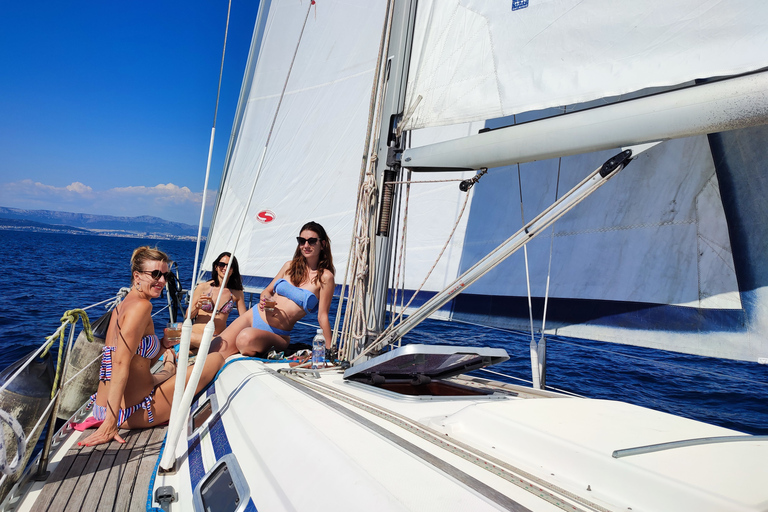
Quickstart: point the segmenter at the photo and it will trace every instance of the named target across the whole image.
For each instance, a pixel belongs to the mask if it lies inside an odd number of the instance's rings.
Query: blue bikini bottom
[[[263,330],[269,332],[282,336],[289,336],[291,331],[286,331],[272,326],[265,322],[261,317],[257,310],[254,307],[253,314],[253,327],[257,329]]]

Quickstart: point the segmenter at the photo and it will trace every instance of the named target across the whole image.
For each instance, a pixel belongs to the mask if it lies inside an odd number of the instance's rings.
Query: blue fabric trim
[[[200,437],[197,433],[188,443],[188,464],[190,475],[190,480],[192,493],[200,481],[204,476],[206,472],[202,458]]]
[[[153,507],[152,505],[153,501],[153,494],[154,486],[159,467],[163,454],[166,444],[167,437],[167,433],[161,445],[155,466],[154,470],[150,479],[147,494],[146,508],[147,512],[164,512],[161,508]]]
[[[217,461],[223,456],[232,452],[225,429],[221,420],[221,415],[217,414],[216,418],[209,424],[209,433]]]
[[[190,479],[192,493],[206,473],[202,458],[199,433],[188,442],[188,465],[190,472]],[[224,455],[232,451],[219,413],[209,426],[209,430],[217,462]],[[153,507],[153,491],[160,464],[167,440],[167,433],[160,449],[147,492],[146,512],[164,512],[161,508]],[[225,367],[234,362],[244,360],[255,360],[265,362],[280,362],[275,360],[269,360],[253,357],[240,357],[227,362],[217,374],[208,386],[198,394],[191,409],[192,411],[198,406],[199,398],[204,392],[208,396],[216,392],[213,384]],[[245,511],[254,512],[258,511],[250,495]]]
[[[267,359],[256,357],[245,356],[241,356],[241,357],[227,361],[224,365],[215,376],[214,381],[216,380],[226,367],[235,362],[247,360],[252,360],[259,361],[267,363],[271,363],[288,362],[288,359],[275,360],[271,359]]]

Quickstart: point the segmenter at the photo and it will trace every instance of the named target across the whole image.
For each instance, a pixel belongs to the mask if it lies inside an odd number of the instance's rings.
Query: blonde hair
[[[168,262],[169,260],[168,256],[163,252],[156,248],[145,246],[134,249],[131,259],[131,275],[133,276],[134,272],[142,272],[144,264],[148,261],[155,261]]]

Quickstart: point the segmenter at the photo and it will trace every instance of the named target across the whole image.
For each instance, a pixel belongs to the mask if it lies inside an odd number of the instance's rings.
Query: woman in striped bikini
[[[165,285],[168,268],[168,256],[164,253],[151,247],[140,247],[134,251],[131,259],[132,285],[130,291],[112,314],[103,350],[98,391],[93,398],[93,416],[101,426],[82,443],[91,446],[112,441],[125,442],[118,433],[118,428],[145,428],[164,423],[169,419],[175,381],[175,354],[171,348],[164,351],[164,370],[155,374],[150,373],[151,362],[157,359],[163,347],[155,334],[151,313],[152,309],[151,299],[159,297]],[[224,361],[218,354],[209,354],[198,387],[199,391],[214,378]]]

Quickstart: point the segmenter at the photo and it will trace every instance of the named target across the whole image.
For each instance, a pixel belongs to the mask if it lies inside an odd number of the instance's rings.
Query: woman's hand
[[[108,425],[105,421],[97,430],[83,441],[77,444],[81,446],[95,446],[101,444],[108,443],[114,440],[120,443],[125,443],[125,441],[119,434],[117,425]]]
[[[272,295],[265,292],[263,292],[260,297],[260,301],[258,305],[259,309],[264,312],[266,302],[268,301],[272,301],[273,299]]]
[[[153,383],[155,387],[169,379],[176,374],[177,367],[175,351],[171,348],[168,348],[163,354],[163,369],[153,374],[152,373]]]

